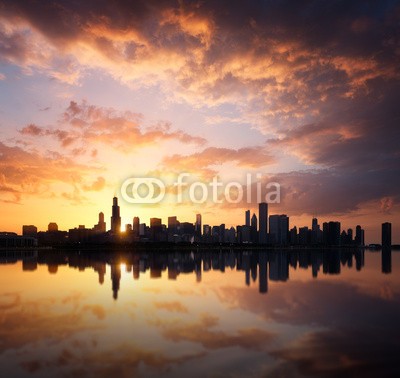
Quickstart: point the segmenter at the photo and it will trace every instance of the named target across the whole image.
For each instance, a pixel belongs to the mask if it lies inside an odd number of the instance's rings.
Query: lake
[[[399,360],[400,344],[400,252],[312,250],[292,251],[223,251],[164,252],[110,252],[0,251],[0,364],[2,377],[53,377],[57,376],[122,377],[186,377],[334,377],[339,376],[362,377],[400,376]]]

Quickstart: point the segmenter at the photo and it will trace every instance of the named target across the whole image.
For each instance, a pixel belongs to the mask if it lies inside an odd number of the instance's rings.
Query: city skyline
[[[59,227],[66,230],[76,224],[92,224],[98,208],[104,208],[113,194],[119,194],[124,180],[133,177],[151,177],[168,182],[183,173],[206,185],[217,175],[225,185],[236,181],[248,190],[246,175],[261,176],[260,183],[277,182],[282,187],[280,204],[270,204],[270,213],[289,214],[295,225],[306,225],[314,215],[321,220],[340,219],[344,229],[362,223],[369,243],[380,239],[381,224],[387,221],[398,227],[400,223],[398,124],[400,84],[398,36],[399,5],[397,1],[363,2],[254,1],[242,2],[143,1],[71,2],[59,0],[38,5],[35,1],[0,0],[0,198],[2,209],[0,230],[18,232],[27,217],[42,230],[61,214]],[[241,209],[255,211],[259,202],[254,195],[250,203],[177,203],[173,188],[168,186],[165,201],[151,206],[121,203],[122,214],[134,214],[147,221],[155,212],[165,220],[171,211],[181,219],[191,219],[200,212],[209,224],[219,224],[229,219],[231,225],[242,224]],[[107,223],[112,215],[107,207],[104,213]],[[400,243],[398,233],[393,233],[394,243]],[[121,224],[132,223],[122,215]]]
[[[313,217],[311,221],[311,227],[290,224],[290,216],[283,214],[268,214],[268,203],[260,203],[258,207],[258,218],[255,212],[250,219],[250,210],[246,210],[243,215],[245,221],[235,226],[230,227],[224,223],[217,225],[202,223],[202,215],[197,213],[194,222],[180,222],[177,216],[169,216],[166,223],[161,218],[151,217],[149,223],[141,222],[139,216],[134,216],[131,223],[122,225],[118,199],[115,195],[112,200],[112,214],[109,228],[105,220],[103,211],[98,214],[98,223],[91,228],[81,225],[65,231],[59,230],[57,222],[49,222],[46,231],[40,230],[34,225],[22,225],[22,236],[27,237],[26,242],[10,242],[10,246],[22,245],[32,246],[34,242],[33,238],[39,240],[39,245],[59,245],[67,243],[100,244],[146,242],[159,242],[178,243],[185,242],[205,244],[227,244],[280,246],[327,247],[362,247],[370,245],[374,247],[380,245],[385,249],[397,244],[392,241],[392,224],[388,222],[382,223],[380,242],[367,243],[364,229],[359,225],[347,229],[343,227],[340,222],[330,220],[320,224],[317,218]],[[0,232],[5,237],[12,237],[12,233]],[[7,241],[3,240],[3,247],[8,245]]]

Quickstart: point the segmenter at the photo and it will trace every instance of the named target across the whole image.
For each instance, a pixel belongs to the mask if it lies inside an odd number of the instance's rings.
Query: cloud
[[[105,188],[106,183],[105,179],[103,177],[99,176],[91,185],[83,185],[83,189],[86,191],[100,191]]]
[[[21,311],[21,301],[19,293],[9,294],[14,298],[8,302],[8,306],[3,305],[2,318],[2,326],[0,332],[1,340],[3,341],[0,345],[0,352],[4,353],[6,350],[17,349],[37,343],[43,339],[43,332],[46,332],[46,340],[51,340],[55,343],[61,342],[64,337],[70,337],[84,330],[95,329],[99,326],[95,324],[91,324],[84,319],[83,310],[80,306],[76,308],[61,314],[54,311],[54,301],[47,299],[43,299],[34,303],[29,301],[25,300],[23,306],[25,311]]]
[[[303,375],[323,377],[335,377],[339,376],[356,377],[373,377],[377,374],[384,374],[393,375],[397,369],[397,359],[394,351],[399,347],[399,343],[388,335],[377,332],[354,330],[349,329],[345,332],[337,331],[311,332],[290,345],[270,354],[284,362],[278,368],[282,369],[287,366],[294,366],[295,371]]]
[[[185,144],[203,145],[207,142],[204,138],[191,135],[181,130],[172,130],[171,124],[166,122],[160,122],[154,125],[147,127],[142,126],[143,116],[138,113],[134,113],[129,111],[121,112],[111,108],[106,108],[89,105],[85,100],[79,104],[72,100],[69,105],[63,113],[61,122],[62,128],[46,128],[31,124],[27,125],[19,131],[23,135],[32,137],[47,136],[54,138],[60,142],[63,148],[78,144],[83,145],[98,143],[114,147],[116,149],[127,153],[138,148],[152,145],[157,142],[178,141]]]
[[[162,320],[157,320],[150,322],[155,326],[160,328],[162,335],[167,339],[176,342],[189,341],[187,342],[197,343],[210,350],[233,347],[237,346],[246,349],[251,349],[258,350],[262,349],[270,342],[274,339],[275,334],[270,332],[250,327],[237,330],[237,334],[228,334],[222,331],[212,329],[218,325],[218,318],[207,314],[202,314],[198,322],[187,323],[169,322]]]
[[[26,126],[19,132],[23,135],[36,136],[40,136],[44,134],[44,133],[42,128],[34,124],[30,124]]]
[[[255,146],[236,149],[213,147],[209,147],[199,152],[184,156],[176,154],[164,157],[160,165],[164,170],[168,170],[174,172],[195,172],[207,177],[213,177],[217,172],[218,167],[225,163],[233,163],[240,167],[250,169],[264,167],[275,163],[276,159],[262,146]]]
[[[94,316],[96,316],[98,320],[102,320],[106,318],[106,311],[103,306],[99,305],[85,305],[82,310],[91,312]]]
[[[188,310],[184,305],[179,302],[175,301],[176,302],[155,302],[154,305],[157,309],[159,309],[171,312],[187,313],[189,311]]]
[[[52,75],[62,79],[75,73],[81,75],[84,67],[104,69],[123,82],[138,81],[142,83],[169,82],[162,88],[193,103],[206,102],[210,107],[220,102],[259,99],[263,104],[278,110],[279,102],[291,98],[291,108],[287,114],[294,117],[301,108],[313,110],[315,92],[320,94],[334,88],[343,94],[357,92],[371,78],[382,77],[391,78],[399,76],[393,59],[398,52],[398,40],[393,28],[398,20],[395,5],[377,4],[362,8],[359,1],[344,6],[335,1],[327,7],[302,1],[288,1],[267,5],[253,1],[234,6],[224,1],[217,4],[207,3],[146,2],[140,1],[134,5],[116,1],[106,5],[56,3],[52,5],[43,5],[39,11],[32,1],[24,2],[17,1],[12,4],[3,4],[4,17],[14,22],[3,36],[4,46],[13,46],[4,52],[11,56],[15,63],[26,64],[28,45],[34,48],[28,56],[40,55],[29,63],[32,67],[37,60],[43,66],[48,56],[41,57],[38,43],[27,44],[24,28],[33,31],[28,35],[31,40],[46,40],[48,54],[62,56],[58,69],[53,69]],[[339,82],[324,80],[328,85],[316,86],[310,75],[314,76],[321,69],[325,69],[325,77],[343,75]],[[53,67],[58,63],[53,59]]]
[[[210,2],[140,1],[130,4],[123,1],[71,3],[54,2],[38,7],[34,1],[1,1],[0,54],[2,61],[19,66],[28,73],[37,71],[75,86],[87,72],[101,72],[126,85],[141,89],[156,86],[169,101],[185,102],[195,108],[218,110],[220,105],[227,104],[239,115],[232,120],[242,119],[270,139],[265,144],[237,149],[211,147],[187,156],[176,154],[164,158],[161,167],[183,170],[195,165],[199,174],[208,177],[215,174],[218,165],[231,162],[241,167],[265,167],[278,161],[281,154],[289,155],[304,165],[312,165],[313,171],[288,172],[275,176],[285,184],[285,202],[296,215],[312,208],[321,213],[352,211],[369,201],[379,202],[383,198],[392,198],[395,205],[398,201],[399,151],[399,121],[400,72],[399,68],[400,42],[398,27],[400,16],[399,5],[395,2],[374,2],[367,6],[360,0],[349,2],[333,1],[328,4],[317,2],[284,0],[279,2]],[[97,107],[86,103],[71,102],[65,114],[63,127],[45,128],[29,125],[23,129],[25,136],[54,138],[65,148],[83,148],[90,143],[103,144],[128,153],[133,148],[174,140],[203,147],[205,139],[174,129],[166,122],[144,128],[141,115]],[[222,118],[209,118],[207,122],[219,122]]]
[[[389,213],[390,211],[393,207],[394,202],[393,198],[389,197],[383,197],[380,201],[381,206],[381,210],[386,213]]]
[[[50,192],[51,184],[58,183],[62,183],[73,186],[82,182],[84,176],[91,174],[95,168],[79,164],[68,158],[58,153],[29,151],[15,146],[8,146],[0,141],[0,185],[3,191],[8,193],[13,201],[19,202],[24,195],[38,195]]]

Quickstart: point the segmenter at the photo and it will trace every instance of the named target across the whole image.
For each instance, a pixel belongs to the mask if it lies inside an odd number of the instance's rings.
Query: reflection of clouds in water
[[[21,365],[26,371],[33,372],[39,371],[44,374],[58,372],[64,372],[64,376],[82,376],[105,377],[115,376],[122,377],[130,377],[135,376],[143,371],[143,367],[149,368],[154,375],[169,371],[174,366],[186,363],[203,356],[204,352],[194,353],[189,352],[179,356],[169,356],[156,349],[152,350],[144,350],[135,345],[125,343],[109,346],[104,350],[95,350],[87,345],[83,346],[83,349],[77,348],[66,348],[57,353],[57,357],[53,359],[32,359],[22,362]]]
[[[295,325],[319,325],[324,327],[351,326],[355,323],[353,317],[357,317],[357,325],[368,327],[372,324],[380,323],[380,315],[388,321],[395,321],[396,317],[400,317],[400,307],[397,294],[397,302],[387,300],[378,296],[373,296],[359,291],[357,286],[341,281],[309,281],[305,282],[291,281],[281,285],[277,285],[269,292],[268,296],[261,299],[259,293],[245,288],[221,287],[215,289],[220,301],[232,308],[238,308],[258,315],[266,319],[281,323],[287,323]]]
[[[167,339],[176,343],[186,341],[202,345],[205,349],[217,349],[235,347],[240,347],[246,349],[261,350],[272,341],[276,335],[272,332],[267,331],[251,327],[251,325],[243,324],[243,327],[237,329],[233,332],[222,331],[217,329],[219,322],[219,318],[209,314],[202,314],[197,321],[187,322],[171,320],[167,321],[163,319],[157,319],[149,322],[149,324],[160,329],[162,336]]]
[[[384,295],[375,296],[359,291],[356,286],[343,282],[333,282],[321,281],[316,284],[312,282],[291,282],[274,288],[268,296],[267,300],[260,300],[258,293],[239,288],[226,287],[218,289],[219,298],[230,306],[236,306],[277,323],[285,323],[298,326],[312,326],[313,331],[302,335],[291,343],[281,346],[269,354],[281,360],[282,364],[272,372],[271,376],[283,371],[299,374],[327,377],[341,376],[375,376],[383,366],[389,372],[399,371],[396,354],[400,347],[400,332],[398,326],[400,315],[400,307],[398,295],[393,299],[390,287],[383,285],[383,290],[388,289],[389,301]],[[293,298],[300,298],[293,307]],[[318,331],[316,326],[323,327],[324,331]]]
[[[396,299],[392,287],[388,284],[390,283],[383,283],[381,287],[380,288],[380,297],[383,299],[388,300],[392,300]]]
[[[171,312],[189,313],[188,312],[188,310],[186,306],[185,306],[181,303],[177,301],[172,301],[174,302],[155,302],[154,305],[157,309],[161,310],[165,310]]]
[[[400,348],[396,339],[400,340],[396,325],[400,314],[398,281],[395,275],[382,275],[379,268],[380,260],[379,255],[370,268],[359,272],[343,269],[340,276],[319,276],[318,280],[312,280],[310,272],[297,272],[289,265],[290,280],[279,283],[270,278],[271,285],[267,295],[260,295],[256,283],[250,287],[244,287],[243,271],[211,271],[204,275],[200,285],[191,280],[196,272],[177,281],[168,280],[167,274],[154,281],[144,281],[139,285],[123,285],[123,296],[116,302],[111,302],[109,287],[96,286],[97,292],[84,285],[91,277],[70,269],[69,291],[61,297],[56,285],[66,279],[60,274],[51,277],[45,272],[45,298],[35,301],[25,298],[25,290],[30,294],[30,284],[21,279],[29,275],[15,275],[15,282],[24,282],[24,289],[20,293],[21,284],[12,291],[2,289],[7,293],[0,297],[0,365],[5,368],[3,376],[11,375],[20,368],[26,375],[35,372],[41,376],[65,375],[128,376],[137,375],[206,376],[210,370],[224,376],[262,375],[274,377],[278,375],[295,376],[300,374],[328,377],[340,374],[351,376],[361,371],[366,377],[386,360],[388,370],[394,367],[394,352]]]
[[[338,331],[312,332],[303,336],[295,342],[270,354],[280,359],[282,364],[277,368],[277,372],[291,364],[297,373],[309,376],[328,377],[336,377],[340,376],[355,377],[398,376],[400,369],[398,363],[398,351],[400,347],[400,338],[397,330],[397,335],[390,335],[390,331],[382,333],[378,330],[359,330],[356,326],[354,330]],[[358,322],[354,318],[354,323]]]
[[[88,312],[94,313],[98,317],[104,309],[100,306],[78,305],[64,302],[65,298],[55,300],[52,298],[47,298],[34,301],[21,300],[19,294],[15,294],[13,305],[7,308],[3,308],[1,316],[0,339],[0,352],[4,352],[11,349],[28,348],[44,340],[49,340],[53,344],[62,343],[64,338],[69,338],[76,334],[89,330],[99,329],[99,325],[85,319]],[[60,311],[60,305],[62,305],[62,311]]]
[[[21,305],[21,298],[20,293],[12,292],[9,293],[5,293],[0,296],[0,312],[1,312],[12,309]]]

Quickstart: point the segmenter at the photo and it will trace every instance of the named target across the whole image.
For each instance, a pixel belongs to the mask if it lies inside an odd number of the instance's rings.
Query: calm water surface
[[[400,253],[326,251],[226,252],[176,253],[34,253],[0,252],[0,377],[47,377],[66,376],[113,377],[151,376],[182,377],[284,377],[298,376],[333,377],[340,376],[371,377],[400,376]]]

